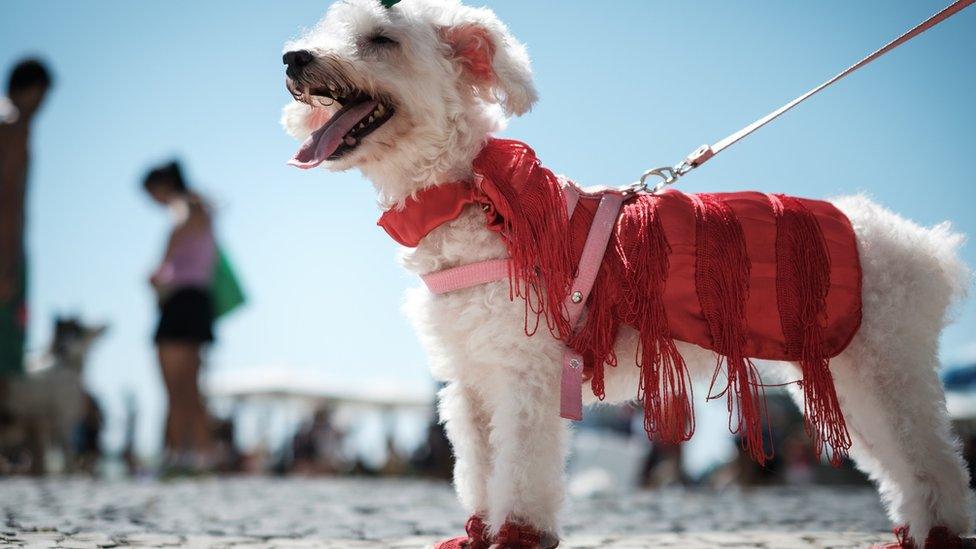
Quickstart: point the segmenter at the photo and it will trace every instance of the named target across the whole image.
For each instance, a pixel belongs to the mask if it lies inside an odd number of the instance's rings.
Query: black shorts
[[[155,342],[175,342],[202,343],[212,342],[214,338],[213,333],[214,314],[211,297],[207,291],[197,288],[182,288],[177,290],[162,303],[160,309],[160,317],[154,338]]]

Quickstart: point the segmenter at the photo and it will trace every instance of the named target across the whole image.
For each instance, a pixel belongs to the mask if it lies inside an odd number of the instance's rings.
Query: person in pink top
[[[163,259],[149,279],[159,301],[160,315],[154,338],[161,370],[169,398],[168,414],[165,433],[166,467],[173,469],[207,469],[211,464],[213,452],[209,417],[198,386],[198,379],[204,347],[213,341],[214,314],[211,291],[216,252],[210,211],[204,200],[187,186],[178,163],[172,162],[153,169],[145,176],[143,186],[154,201],[170,210],[174,221]]]

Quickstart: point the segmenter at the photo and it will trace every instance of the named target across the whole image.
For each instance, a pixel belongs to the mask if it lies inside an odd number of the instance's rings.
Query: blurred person
[[[9,378],[23,373],[23,360],[27,320],[26,285],[27,269],[24,245],[25,214],[30,134],[33,122],[52,84],[52,75],[43,63],[35,59],[26,59],[16,63],[7,80],[6,98],[0,96],[0,403],[4,403],[9,389]],[[6,413],[1,405],[0,414]]]
[[[687,485],[691,483],[691,479],[686,474],[682,466],[683,443],[674,444],[664,441],[659,437],[655,437],[652,441],[642,463],[639,478],[640,486],[644,488],[653,488],[678,485]]]
[[[411,459],[411,467],[422,475],[436,479],[451,480],[455,460],[442,422],[436,415],[428,425],[426,439],[414,453]]]
[[[332,420],[332,415],[328,409],[323,408],[316,411],[311,422],[305,423],[295,434],[292,441],[292,471],[299,474],[328,474],[338,472],[341,468],[341,448],[343,440],[343,432],[335,426]]]
[[[380,468],[378,472],[383,476],[405,476],[409,471],[409,463],[400,452],[396,445],[394,438],[392,434],[388,434],[385,441],[386,449],[386,461]]]
[[[179,163],[171,162],[153,169],[146,175],[143,184],[146,191],[156,203],[167,208],[173,217],[173,225],[162,261],[149,279],[158,299],[160,314],[154,338],[161,370],[168,395],[168,413],[165,432],[166,468],[178,470],[202,470],[210,468],[215,458],[210,421],[198,384],[204,347],[214,341],[213,326],[215,315],[211,290],[217,255],[210,208],[204,199],[188,187]]]
[[[233,416],[223,419],[217,419],[213,425],[216,464],[219,471],[225,473],[234,473],[242,471],[242,456],[235,442],[236,425]]]
[[[976,436],[971,432],[965,432],[959,437],[963,440],[964,454],[964,458],[967,464],[967,468],[970,473],[970,488],[976,488]]]
[[[139,477],[144,473],[142,463],[139,457],[136,447],[136,433],[138,418],[138,398],[132,388],[126,388],[123,397],[124,409],[124,440],[120,456],[126,472],[130,477]]]
[[[783,442],[784,463],[783,468],[783,479],[785,483],[792,485],[806,485],[813,484],[816,480],[816,467],[818,463],[815,458],[815,454],[809,443],[808,439],[803,436],[803,431],[796,431],[787,436]]]

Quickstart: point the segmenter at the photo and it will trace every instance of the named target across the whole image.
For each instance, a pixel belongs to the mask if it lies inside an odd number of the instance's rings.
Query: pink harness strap
[[[563,187],[563,191],[565,195],[567,204],[567,218],[571,218],[579,201],[580,197],[579,191],[573,184],[566,182]]]
[[[608,191],[602,197],[586,239],[580,260],[578,272],[570,293],[565,302],[570,324],[575,327],[585,307],[587,299],[595,281],[620,209],[624,200],[623,193]],[[560,406],[560,417],[577,421],[582,420],[582,392],[583,356],[566,346],[564,350],[562,364]]]
[[[421,278],[431,293],[442,294],[460,290],[504,279],[509,276],[509,259],[488,260],[479,262],[425,274]],[[566,198],[567,217],[572,217],[580,197],[579,192],[572,184],[566,184],[563,190]],[[602,255],[595,260],[597,269]]]
[[[594,283],[603,259],[608,242],[624,199],[623,193],[608,191],[602,196],[584,245],[572,291],[565,301],[570,326],[575,326],[584,309],[586,301]]]
[[[423,281],[430,291],[435,294],[443,294],[508,278],[510,260],[506,258],[479,262],[421,275]]]
[[[573,283],[571,292],[565,302],[570,326],[575,326],[583,313],[587,299],[595,281],[625,196],[622,192],[604,191],[585,243],[580,260],[577,275]],[[425,274],[420,277],[433,294],[443,294],[508,278],[510,270],[510,260],[506,258],[484,261]],[[566,346],[563,354],[560,393],[560,417],[577,421],[582,420],[582,391],[583,357]],[[571,218],[580,198],[580,192],[573,184],[566,184],[564,188],[566,199],[567,216]]]

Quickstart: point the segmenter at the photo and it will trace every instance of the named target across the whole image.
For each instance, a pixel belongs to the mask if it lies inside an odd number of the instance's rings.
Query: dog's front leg
[[[559,417],[560,363],[563,346],[542,329],[532,336],[525,335],[525,302],[508,300],[508,281],[500,282],[438,297],[421,290],[410,292],[404,307],[429,351],[433,376],[448,383],[440,395],[440,410],[456,456],[455,483],[462,505],[488,523],[489,536],[475,536],[487,541],[507,524],[522,525],[536,532],[552,535],[558,530],[556,517],[563,498],[564,459],[569,423]]]
[[[557,516],[564,497],[564,464],[568,435],[568,422],[559,416],[559,384],[560,369],[556,357],[538,353],[516,354],[511,355],[511,362],[493,371],[486,396],[491,410],[491,446],[494,453],[493,468],[488,485],[488,522],[492,531],[498,531],[506,522],[525,526],[553,538],[557,530]],[[537,333],[536,338],[541,340],[544,336]]]
[[[444,423],[447,436],[452,445],[455,458],[454,473],[454,485],[462,505],[469,515],[483,516],[488,512],[487,483],[491,470],[491,456],[489,442],[489,426],[491,418],[484,406],[484,402],[477,387],[465,387],[461,381],[452,381],[439,392],[439,414]]]

